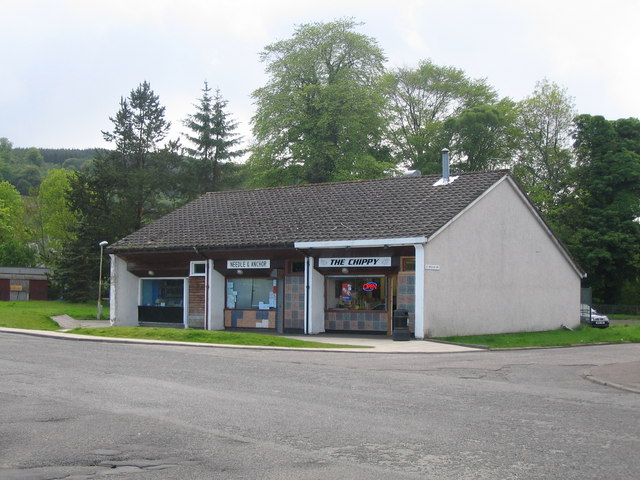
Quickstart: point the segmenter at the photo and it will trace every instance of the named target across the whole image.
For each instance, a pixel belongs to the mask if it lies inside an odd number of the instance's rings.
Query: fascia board
[[[330,241],[295,242],[294,247],[298,249],[346,248],[347,247],[356,248],[394,246],[404,246],[420,244],[424,244],[427,242],[427,238],[423,236],[421,237],[409,237],[401,238],[379,239],[348,240]]]

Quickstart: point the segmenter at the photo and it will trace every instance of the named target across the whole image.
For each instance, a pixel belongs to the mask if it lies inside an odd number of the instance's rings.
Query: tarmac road
[[[420,354],[317,352],[72,341],[0,332],[0,479],[164,479],[251,478],[282,479],[497,478],[630,479],[640,471],[640,394],[588,381],[588,375],[613,375],[613,364],[639,367],[640,344],[512,351]]]

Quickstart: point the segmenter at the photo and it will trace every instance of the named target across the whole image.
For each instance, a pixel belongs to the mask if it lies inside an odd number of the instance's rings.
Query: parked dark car
[[[609,318],[605,315],[599,313],[594,309],[588,305],[582,304],[581,307],[581,313],[580,320],[581,324],[585,324],[597,328],[605,328],[609,327],[610,323]]]

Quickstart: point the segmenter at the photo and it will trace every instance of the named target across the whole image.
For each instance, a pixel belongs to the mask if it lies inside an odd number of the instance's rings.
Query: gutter
[[[107,253],[118,255],[135,255],[158,254],[192,253],[195,250],[199,255],[203,255],[200,250],[204,250],[208,252],[235,252],[261,250],[289,250],[296,247],[292,245],[286,246],[264,246],[238,247],[223,247],[219,248],[215,247],[199,247],[191,246],[185,247],[156,249],[151,247],[147,249],[133,248],[135,249],[121,248],[108,248],[104,250]]]

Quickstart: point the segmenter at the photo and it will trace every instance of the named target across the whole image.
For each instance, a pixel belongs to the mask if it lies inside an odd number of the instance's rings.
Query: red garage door
[[[48,284],[47,280],[31,280],[29,286],[30,290],[29,297],[30,300],[47,300],[47,296]]]

